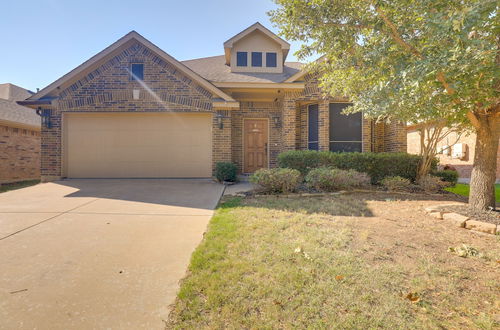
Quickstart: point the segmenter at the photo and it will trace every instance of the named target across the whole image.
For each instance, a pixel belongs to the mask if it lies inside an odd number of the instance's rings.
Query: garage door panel
[[[77,178],[132,177],[211,177],[211,114],[161,113],[158,114],[70,114],[65,116],[65,166],[66,176]]]

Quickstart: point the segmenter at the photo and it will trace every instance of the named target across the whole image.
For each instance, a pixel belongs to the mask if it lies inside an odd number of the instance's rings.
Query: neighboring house
[[[324,98],[318,86],[316,77],[301,70],[301,63],[285,62],[291,45],[257,22],[224,43],[224,55],[180,62],[137,33],[133,31],[47,87],[20,103],[40,110],[46,119],[42,129],[42,162],[41,167],[43,180],[52,180],[64,177],[77,178],[126,177],[210,177],[217,162],[234,162],[242,173],[249,173],[261,168],[276,166],[278,154],[286,150],[307,149],[341,151],[406,151],[406,132],[404,126],[399,124],[384,125],[365,120],[359,113],[347,116],[340,113],[349,100],[341,98]]]
[[[458,171],[461,182],[467,182],[470,180],[474,157],[476,137],[475,133],[464,133],[458,134],[454,131],[448,134],[443,140],[438,143],[438,155],[439,163],[441,168],[448,164],[453,167]],[[420,136],[417,125],[407,126],[407,153],[418,154],[420,153]],[[497,156],[497,170],[496,175],[497,181],[500,181],[500,144]]]
[[[34,110],[18,105],[16,101],[25,99],[31,96],[33,93],[15,85],[8,83],[0,84],[0,184],[35,179],[40,179],[40,117],[36,114]]]

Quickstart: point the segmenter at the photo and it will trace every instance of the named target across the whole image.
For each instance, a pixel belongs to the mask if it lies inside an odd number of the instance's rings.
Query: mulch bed
[[[440,211],[452,212],[456,213],[461,214],[468,217],[472,220],[476,220],[495,224],[496,225],[500,225],[500,210],[492,211],[478,211],[470,209],[467,205],[449,205],[447,206],[443,206],[436,208]]]

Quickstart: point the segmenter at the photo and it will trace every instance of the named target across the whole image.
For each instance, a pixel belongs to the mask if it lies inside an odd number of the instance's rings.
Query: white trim
[[[301,90],[305,88],[305,83],[272,83],[250,82],[214,82],[214,86],[221,88],[249,88],[272,89],[292,89]]]
[[[242,39],[247,35],[256,30],[258,30],[262,32],[275,41],[280,44],[283,49],[290,49],[290,44],[283,39],[278,36],[258,22],[257,22],[237,34],[226,41],[223,44],[225,48],[231,48],[235,42]]]
[[[0,119],[0,126],[6,126],[16,128],[25,129],[39,132],[41,131],[41,127],[39,124],[38,126],[27,124],[22,123],[14,121],[4,120],[5,119]]]

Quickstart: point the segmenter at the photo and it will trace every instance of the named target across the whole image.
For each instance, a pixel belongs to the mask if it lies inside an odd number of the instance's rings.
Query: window
[[[262,52],[252,52],[252,67],[262,67]]]
[[[330,123],[329,132],[329,150],[335,152],[362,152],[362,113],[357,113],[346,115],[341,112],[351,104],[343,103],[331,103],[329,106],[329,119]]]
[[[144,78],[144,65],[142,64],[131,64],[131,80],[143,80]]]
[[[266,53],[266,66],[269,67],[277,67],[277,54],[273,52],[271,53]]]
[[[308,149],[311,150],[319,150],[319,146],[318,119],[318,104],[313,104],[315,105],[309,105],[308,108]]]
[[[247,52],[237,52],[237,66],[247,66]]]

